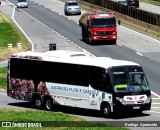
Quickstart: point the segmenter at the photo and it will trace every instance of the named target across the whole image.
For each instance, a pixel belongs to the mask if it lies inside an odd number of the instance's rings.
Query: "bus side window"
[[[94,88],[98,90],[110,92],[112,87],[111,88],[111,84],[109,74],[106,74],[105,70],[100,68],[93,68],[90,73],[90,85]]]

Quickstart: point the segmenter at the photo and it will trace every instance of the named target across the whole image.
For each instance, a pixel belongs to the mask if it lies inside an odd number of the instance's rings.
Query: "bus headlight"
[[[150,103],[151,101],[151,96],[148,96],[145,102],[146,103]]]
[[[116,101],[117,100],[123,104],[126,104],[126,102],[124,101],[125,100],[119,97],[116,97]]]

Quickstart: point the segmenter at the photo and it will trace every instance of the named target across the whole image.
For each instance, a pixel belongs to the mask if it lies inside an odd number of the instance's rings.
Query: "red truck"
[[[114,44],[116,44],[117,36],[116,19],[114,14],[112,13],[99,14],[95,13],[96,14],[90,13],[86,13],[82,15],[79,21],[79,26],[81,26],[82,30],[82,37],[83,41],[87,41],[86,40],[90,43],[92,43],[94,41],[110,41]]]

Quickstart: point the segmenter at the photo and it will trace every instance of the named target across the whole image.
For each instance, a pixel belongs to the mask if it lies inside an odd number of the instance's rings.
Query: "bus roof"
[[[96,57],[86,52],[67,51],[65,50],[57,50],[55,51],[48,51],[43,53],[41,52],[24,52],[16,53],[11,55],[11,58],[19,58],[30,59],[41,60],[53,62],[69,63],[74,64],[86,65],[97,66],[102,67],[107,69],[108,68],[114,66],[119,66],[134,65],[138,65],[138,66],[140,65],[134,62],[129,61],[121,60],[112,59],[108,57]]]

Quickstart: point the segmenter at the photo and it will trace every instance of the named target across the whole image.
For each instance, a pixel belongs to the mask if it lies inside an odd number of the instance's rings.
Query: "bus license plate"
[[[133,109],[140,109],[140,106],[134,106]]]

